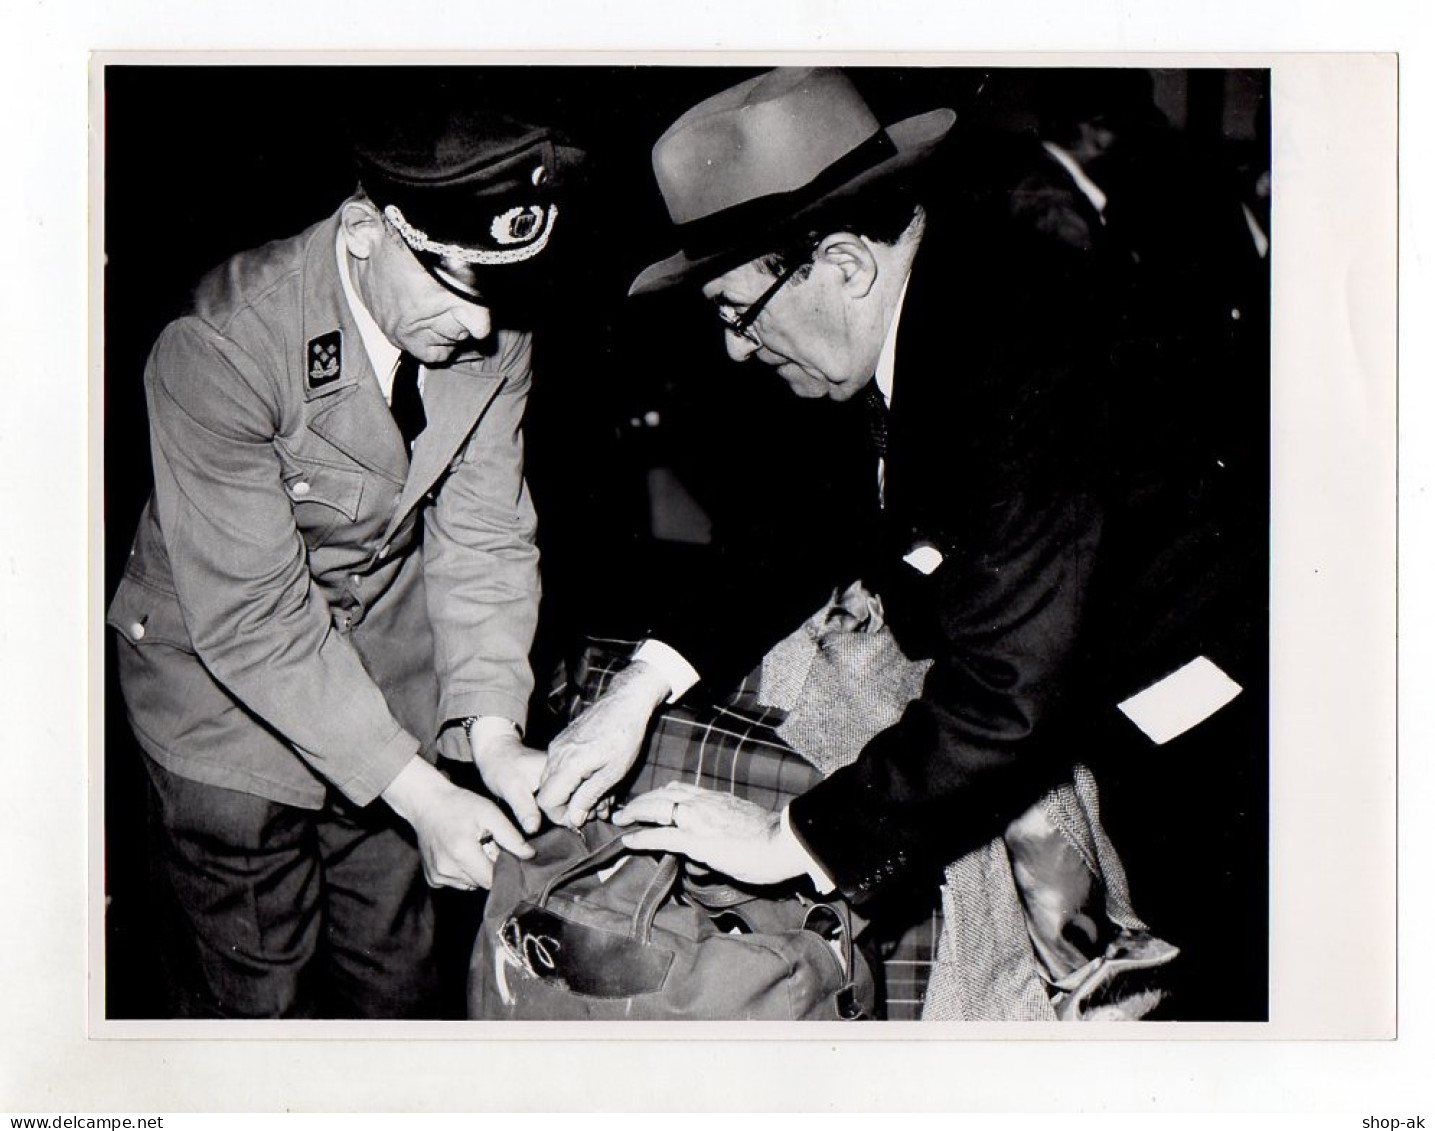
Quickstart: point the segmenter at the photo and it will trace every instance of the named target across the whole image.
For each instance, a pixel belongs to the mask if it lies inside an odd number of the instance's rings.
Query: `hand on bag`
[[[618,784],[636,760],[652,711],[670,694],[671,686],[645,662],[635,662],[614,678],[607,692],[552,741],[537,795],[537,806],[555,823],[576,828],[586,821],[600,801]]]
[[[776,883],[806,874],[809,865],[799,845],[781,834],[780,814],[730,794],[716,792],[685,783],[673,783],[633,799],[615,813],[612,821],[621,826],[639,823],[654,825],[623,836],[624,844],[634,850],[678,853],[737,880],[757,884]]]
[[[432,886],[471,890],[491,887],[494,862],[500,847],[524,859],[533,856],[533,850],[495,804],[475,793],[452,784],[441,773],[417,755],[382,793],[384,799],[415,831],[427,881]]]

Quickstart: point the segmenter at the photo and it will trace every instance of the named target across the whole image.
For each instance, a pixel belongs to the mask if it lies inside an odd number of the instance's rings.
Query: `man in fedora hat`
[[[580,155],[547,128],[453,104],[404,116],[364,119],[354,144],[361,188],[330,217],[296,236],[238,255],[201,281],[189,312],[164,328],[145,370],[155,484],[107,620],[117,633],[121,687],[152,787],[160,873],[180,923],[167,966],[178,1014],[237,1017],[432,1015],[433,919],[427,884],[467,889],[488,886],[496,848],[526,854],[524,834],[491,800],[453,784],[434,767],[437,752],[475,762],[487,786],[530,832],[540,820],[532,799],[537,767],[520,743],[533,679],[527,665],[539,598],[534,514],[524,479],[520,424],[530,384],[531,335],[507,319],[517,276],[543,269],[562,230],[560,189]]]
[[[991,840],[1079,761],[1098,763],[1108,751],[1149,748],[1206,730],[1241,688],[1229,673],[1249,661],[1250,609],[1232,597],[1233,574],[1203,568],[1237,536],[1212,516],[1224,490],[1216,460],[1201,466],[1199,492],[1183,467],[1168,483],[1112,484],[1104,470],[1104,337],[1088,257],[1021,221],[1004,194],[963,189],[937,156],[955,115],[942,109],[883,126],[848,77],[836,71],[777,69],[718,94],[684,114],[655,144],[652,164],[682,249],[639,274],[632,294],[691,285],[716,307],[730,357],[766,364],[798,395],[847,405],[848,442],[834,445],[819,489],[841,492],[844,520],[820,546],[769,546],[748,562],[732,562],[727,593],[687,594],[681,610],[655,610],[652,635],[604,696],[552,743],[537,803],[553,820],[581,823],[632,766],[651,712],[704,680],[717,686],[746,672],[830,595],[858,577],[879,599],[880,614],[910,661],[930,663],[919,693],[854,758],[778,814],[688,785],[672,785],[631,801],[616,819],[658,825],[629,835],[631,847],[682,852],[739,879],[766,884],[803,876],[865,904]],[[1140,691],[1180,706],[1157,719],[1141,709]],[[1155,523],[1128,502],[1158,498]]]

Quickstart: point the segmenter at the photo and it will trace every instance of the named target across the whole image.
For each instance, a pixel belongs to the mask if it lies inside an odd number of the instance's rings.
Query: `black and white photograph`
[[[1271,70],[1262,66],[535,65],[171,64],[110,59],[92,77],[102,102],[103,346],[103,920],[97,1020],[897,1022],[1265,1022],[1271,1019],[1271,515],[1273,198]]]
[[[1432,641],[1430,294],[1430,47],[1414,0],[1286,6],[1255,0],[1109,5],[727,0],[722,5],[311,1],[16,0],[0,34],[0,212],[8,221],[0,321],[11,364],[0,428],[7,538],[0,560],[0,847],[0,1122],[39,1128],[452,1124],[509,1111],[532,1123],[615,1112],[638,1124],[723,1114],[956,1113],[969,1124],[1199,1124],[1375,1131],[1424,1126],[1435,1010],[1420,967],[1431,949]]]

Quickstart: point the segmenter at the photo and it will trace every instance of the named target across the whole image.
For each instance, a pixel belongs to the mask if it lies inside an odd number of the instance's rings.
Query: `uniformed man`
[[[161,874],[181,914],[168,966],[176,1013],[189,1016],[426,1016],[433,1010],[431,886],[486,887],[498,848],[526,855],[524,836],[492,801],[455,785],[434,767],[435,753],[474,760],[488,788],[530,832],[538,826],[533,762],[520,742],[532,680],[528,660],[539,598],[534,515],[524,478],[521,421],[530,383],[531,335],[507,325],[501,300],[518,276],[542,270],[561,227],[559,189],[581,155],[549,130],[476,109],[443,109],[395,123],[368,122],[355,146],[361,186],[332,216],[298,235],[237,256],[200,282],[190,311],[162,331],[145,370],[155,484],[108,619],[118,631],[121,687],[153,789]]]

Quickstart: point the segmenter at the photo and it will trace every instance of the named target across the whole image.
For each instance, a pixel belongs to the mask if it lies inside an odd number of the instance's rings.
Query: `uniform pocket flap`
[[[364,479],[362,472],[316,464],[303,464],[297,472],[285,478],[285,491],[296,506],[303,504],[318,504],[338,511],[351,521],[357,521]]]
[[[127,575],[122,581],[109,608],[107,623],[136,644],[159,643],[190,649],[192,645],[179,605],[177,597]]]

